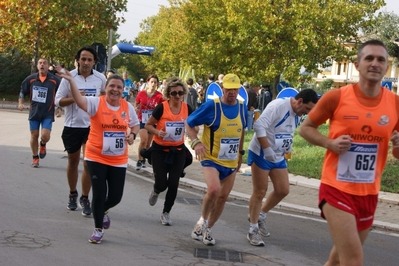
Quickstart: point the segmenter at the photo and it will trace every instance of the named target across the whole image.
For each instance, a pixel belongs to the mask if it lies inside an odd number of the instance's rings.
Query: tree
[[[244,80],[274,80],[275,85],[281,74],[289,81],[295,83],[301,78],[299,72],[301,67],[305,67],[307,72],[317,73],[319,64],[324,63],[327,58],[338,59],[347,58],[353,55],[354,51],[348,50],[343,44],[349,41],[360,42],[357,31],[361,28],[367,28],[374,23],[374,13],[384,5],[384,0],[352,0],[348,1],[306,0],[237,0],[233,1],[227,0],[214,1],[210,0],[170,0],[171,8],[161,8],[159,15],[150,18],[141,26],[144,31],[139,34],[140,41],[147,41],[156,47],[159,53],[153,67],[163,71],[168,67],[174,71],[177,65],[189,63],[200,75],[210,72],[214,74],[232,72],[237,74]],[[143,62],[149,67],[150,60]]]
[[[2,26],[0,29],[0,52],[12,48],[17,48],[24,54],[30,55],[36,63],[39,56],[60,62],[73,62],[73,58],[77,50],[83,46],[90,45],[95,42],[106,43],[108,29],[112,28],[116,29],[123,18],[117,17],[117,13],[126,11],[127,0],[57,0],[53,1],[47,0],[5,0],[0,2],[0,22]]]
[[[387,12],[383,11],[385,12],[381,12],[377,15],[375,24],[367,28],[362,29],[363,33],[362,38],[367,39],[379,39],[385,43],[387,47],[389,55],[393,57],[398,61],[399,57],[399,46],[397,45],[397,41],[399,38],[399,16],[392,12]]]

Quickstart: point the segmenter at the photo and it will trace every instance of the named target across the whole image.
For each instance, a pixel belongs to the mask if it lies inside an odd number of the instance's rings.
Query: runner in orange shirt
[[[101,243],[104,233],[104,229],[110,228],[110,219],[108,215],[108,210],[115,206],[121,201],[125,182],[126,171],[128,160],[128,153],[127,144],[132,145],[139,130],[139,121],[133,106],[122,98],[124,84],[124,80],[119,75],[111,75],[107,80],[105,87],[105,95],[100,97],[82,96],[79,91],[73,77],[67,70],[64,74],[58,74],[69,81],[72,96],[78,106],[90,116],[90,120],[91,126],[85,152],[85,159],[92,185],[92,199],[93,215],[95,227],[93,233],[89,239],[90,243]],[[61,69],[56,69],[60,73]]]
[[[381,86],[381,81],[388,69],[388,51],[382,42],[378,40],[371,40],[362,44],[359,49],[355,66],[359,73],[359,82],[326,93],[321,98],[299,129],[299,134],[311,143],[327,149],[323,166],[319,196],[319,207],[328,224],[330,233],[334,244],[328,260],[325,265],[364,265],[363,246],[373,222],[378,199],[381,177],[387,158],[390,140],[393,146],[392,155],[399,160],[399,97]],[[330,127],[328,136],[323,135],[316,129],[328,119],[330,120]]]

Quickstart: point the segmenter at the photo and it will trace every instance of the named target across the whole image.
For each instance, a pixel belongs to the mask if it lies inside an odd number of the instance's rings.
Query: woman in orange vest
[[[189,114],[193,111],[183,100],[184,95],[188,93],[187,85],[177,78],[172,78],[167,81],[166,87],[163,91],[163,97],[168,100],[158,105],[145,125],[145,129],[154,136],[151,148],[151,161],[152,161],[155,183],[149,197],[149,204],[152,206],[156,204],[159,194],[167,189],[164,206],[160,220],[163,225],[172,225],[169,215],[177,195],[179,180],[185,166],[187,149],[184,144],[185,128],[185,122]]]
[[[139,120],[133,107],[129,102],[122,100],[124,84],[123,78],[117,75],[112,75],[107,79],[105,91],[105,95],[98,97],[87,97],[81,95],[72,76],[66,71],[62,74],[61,69],[57,69],[59,76],[68,80],[71,86],[71,93],[77,105],[83,110],[87,112],[90,117],[91,126],[85,152],[85,158],[92,184],[92,204],[95,227],[93,234],[88,241],[92,243],[101,243],[104,233],[103,229],[108,229],[110,225],[110,220],[107,213],[109,209],[115,206],[121,201],[123,193],[126,171],[128,160],[128,149],[126,144],[132,145],[139,130]]]

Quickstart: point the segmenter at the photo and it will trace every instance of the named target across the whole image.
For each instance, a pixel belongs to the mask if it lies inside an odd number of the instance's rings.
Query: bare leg
[[[328,260],[324,266],[343,265],[356,266],[363,265],[363,248],[362,246],[368,235],[369,229],[358,232],[354,215],[334,207],[327,203],[323,207],[323,212],[328,223],[330,234],[334,243],[334,245],[332,249]]]
[[[284,197],[288,195],[289,191],[289,182],[288,173],[287,169],[272,169],[269,174],[271,180],[273,184],[274,189],[267,197],[266,202],[262,205],[261,210],[266,213],[268,212],[278,204]]]
[[[251,166],[252,178],[253,190],[249,202],[249,206],[250,222],[254,224],[258,223],[259,214],[262,206],[262,201],[266,194],[268,187],[268,179],[269,171],[259,168],[254,162]]]

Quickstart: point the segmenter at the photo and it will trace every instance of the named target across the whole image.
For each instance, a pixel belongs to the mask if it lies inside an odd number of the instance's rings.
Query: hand
[[[156,135],[161,138],[163,138],[166,134],[166,132],[162,130],[158,130]]]
[[[134,137],[133,134],[129,134],[126,138],[127,143],[130,145],[132,145],[134,141]]]
[[[24,104],[20,103],[22,104],[18,104],[18,108],[21,112],[24,108],[25,110],[25,108]]]
[[[393,132],[391,137],[390,140],[392,144],[393,148],[399,148],[399,131],[398,133],[395,129],[394,132]]]
[[[196,159],[199,161],[201,161],[205,159],[206,158],[206,154],[205,151],[210,149],[202,143],[201,142],[197,144],[196,144],[194,148],[196,156]]]
[[[351,146],[351,142],[352,140],[350,136],[351,135],[343,135],[339,137],[330,141],[327,146],[327,148],[340,155],[340,154],[344,154]]]
[[[269,147],[264,149],[263,148],[264,157],[267,161],[274,162],[278,161],[277,160],[277,156],[271,147]]]

